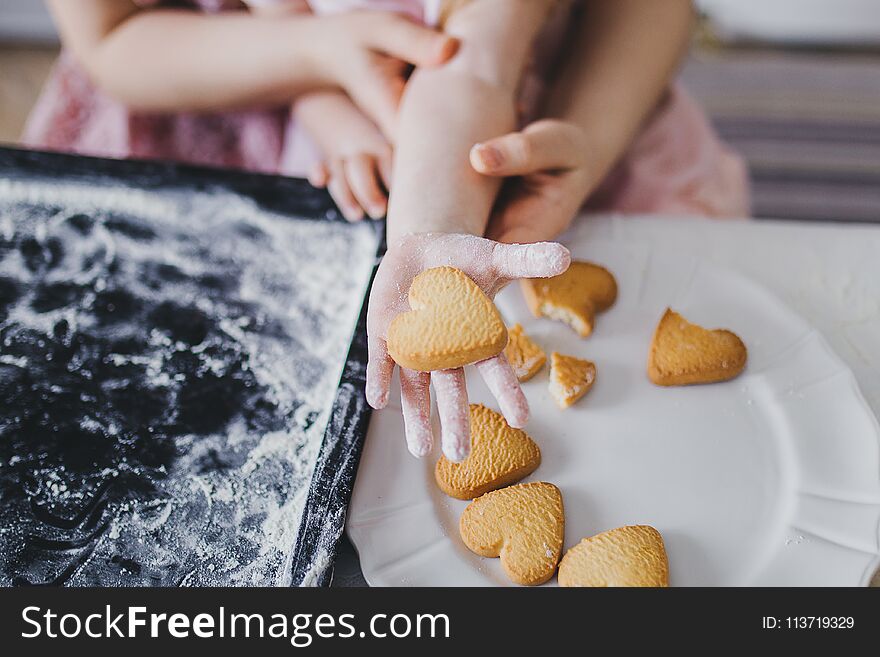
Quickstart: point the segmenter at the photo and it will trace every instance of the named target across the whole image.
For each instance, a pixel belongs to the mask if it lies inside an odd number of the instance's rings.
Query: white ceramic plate
[[[533,413],[527,430],[542,448],[543,463],[526,481],[547,480],[562,489],[566,514],[565,549],[598,532],[627,524],[651,524],[663,534],[669,556],[672,585],[867,585],[877,565],[880,551],[880,427],[865,402],[852,375],[819,334],[766,290],[741,276],[687,256],[651,251],[648,245],[585,241],[575,235],[569,243],[575,256],[604,264],[617,275],[620,292],[616,306],[599,317],[593,336],[583,341],[563,324],[530,316],[516,284],[500,294],[496,302],[509,325],[518,321],[545,349],[585,357],[597,363],[597,381],[590,393],[567,411],[557,410],[547,391],[547,368],[524,385]],[[469,552],[458,536],[458,519],[466,503],[446,497],[433,482],[434,457],[418,461],[405,450],[398,395],[394,390],[389,408],[373,415],[346,525],[359,554],[365,578],[372,585],[509,585],[497,559],[486,559]],[[667,304],[701,326],[733,328],[749,347],[748,369],[737,379],[721,384],[675,388],[657,388],[646,379],[645,362],[652,331]],[[468,371],[470,400],[498,407],[474,371]]]

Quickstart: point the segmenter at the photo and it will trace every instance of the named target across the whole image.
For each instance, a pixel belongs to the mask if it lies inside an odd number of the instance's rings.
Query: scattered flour
[[[50,581],[71,568],[62,583],[73,585],[268,585],[289,583],[286,569],[342,366],[375,256],[376,239],[371,227],[293,219],[265,212],[248,199],[224,192],[150,191],[119,187],[0,180],[0,281],[7,281],[20,295],[0,308],[0,367],[17,381],[28,372],[35,382],[0,412],[0,483],[20,492],[0,500],[0,583]],[[82,447],[98,450],[93,461],[73,465],[50,435],[36,450],[23,428],[37,426],[25,407],[38,396],[72,401],[67,415],[49,419],[95,441]],[[47,525],[29,512],[32,503],[63,519],[94,507],[96,528]],[[27,543],[34,534],[73,544],[91,531],[93,541],[34,560]],[[133,398],[135,416],[148,408],[146,425],[106,400]],[[315,581],[331,562],[330,552],[321,548],[309,576]],[[40,304],[38,294],[47,288],[69,297]],[[204,324],[204,334],[193,337],[191,316]],[[76,348],[77,340],[92,345],[89,350]],[[136,304],[125,317],[125,304]]]

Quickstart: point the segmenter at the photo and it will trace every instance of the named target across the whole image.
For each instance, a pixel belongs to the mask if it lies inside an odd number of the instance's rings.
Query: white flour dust
[[[152,192],[120,187],[0,180],[0,394],[4,400],[0,423],[0,585],[47,582],[72,585],[283,585],[308,486],[376,251],[375,233],[368,227],[276,217],[248,200],[226,192]]]

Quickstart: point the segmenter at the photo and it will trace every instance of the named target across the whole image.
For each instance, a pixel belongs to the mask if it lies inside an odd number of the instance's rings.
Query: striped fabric
[[[753,185],[753,213],[756,217],[863,222],[880,222],[880,54],[834,53],[734,49],[714,50],[697,49],[683,70],[683,78],[690,91],[704,104],[723,138],[748,159]]]

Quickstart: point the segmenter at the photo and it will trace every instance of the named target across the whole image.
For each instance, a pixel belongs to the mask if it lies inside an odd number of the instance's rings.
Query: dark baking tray
[[[292,584],[330,585],[336,549],[344,527],[345,512],[348,506],[371,412],[363,395],[367,357],[366,334],[366,299],[364,299],[333,404],[312,478],[294,549],[289,560]],[[200,191],[220,188],[250,199],[262,208],[280,214],[320,221],[344,221],[327,193],[312,187],[304,180],[278,176],[154,161],[118,160],[0,147],[0,177],[11,179],[49,178],[61,181],[97,184],[124,184],[147,190],[170,188]],[[384,251],[384,222],[372,223],[377,233],[377,259]],[[314,564],[319,551],[323,553],[325,567],[315,571]]]

